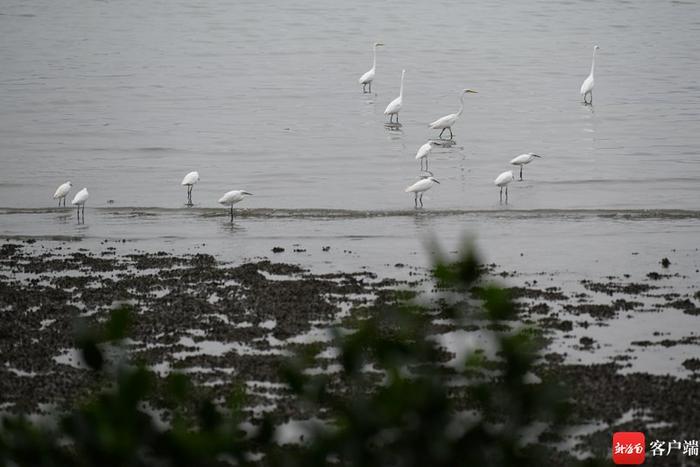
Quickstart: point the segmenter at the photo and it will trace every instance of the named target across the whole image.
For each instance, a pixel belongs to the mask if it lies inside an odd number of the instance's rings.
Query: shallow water
[[[214,207],[222,192],[242,187],[256,194],[243,203],[250,208],[328,208],[393,210],[412,207],[412,196],[402,192],[418,175],[419,165],[413,159],[418,146],[438,134],[426,124],[457,109],[459,90],[467,86],[480,92],[466,97],[466,111],[454,129],[456,145],[433,151],[430,168],[441,182],[423,198],[427,209],[499,210],[497,189],[491,183],[515,155],[531,150],[543,156],[525,168],[525,181],[511,186],[510,206],[520,209],[698,208],[700,87],[697,43],[700,38],[700,4],[693,2],[473,2],[264,2],[242,1],[64,2],[7,0],[0,7],[0,151],[3,175],[0,185],[0,207],[51,207],[53,190],[66,179],[90,190],[89,206],[134,206],[181,207],[187,198],[179,180],[190,170],[198,170],[202,178],[192,194],[197,207]],[[400,131],[384,128],[383,108],[397,95],[401,69],[407,70]],[[594,108],[581,105],[578,89],[589,71],[592,44],[599,43]],[[373,95],[363,95],[356,79],[371,66],[371,42],[382,40]],[[130,228],[139,231],[142,219],[135,219]]]

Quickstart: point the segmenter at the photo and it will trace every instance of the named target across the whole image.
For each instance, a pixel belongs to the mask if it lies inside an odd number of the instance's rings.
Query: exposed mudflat
[[[110,309],[123,302],[133,306],[137,314],[127,345],[130,355],[152,367],[160,376],[176,369],[187,372],[197,384],[197,390],[223,401],[239,383],[247,386],[249,412],[274,411],[283,419],[301,419],[311,415],[288,400],[277,373],[283,359],[307,345],[329,346],[329,328],[340,324],[354,312],[371,313],[385,304],[412,297],[429,304],[435,318],[431,331],[444,345],[445,371],[449,371],[458,355],[479,339],[480,324],[459,328],[450,320],[449,303],[433,300],[437,293],[425,271],[403,264],[394,266],[401,270],[411,268],[412,281],[380,277],[369,271],[316,274],[295,264],[275,263],[264,259],[228,265],[207,254],[178,255],[162,251],[119,254],[107,243],[98,251],[87,251],[74,244],[52,245],[49,249],[32,241],[3,243],[0,249],[0,408],[7,413],[41,413],[56,407],[65,407],[83,398],[101,383],[85,370],[74,349],[76,318],[94,322],[104,319]],[[607,455],[612,430],[646,431],[648,437],[662,439],[692,439],[700,427],[695,415],[700,407],[700,336],[689,328],[697,319],[698,293],[677,293],[654,277],[605,277],[599,281],[581,280],[578,292],[565,291],[553,281],[520,281],[515,271],[504,274],[495,263],[484,267],[488,278],[505,284],[518,304],[519,320],[488,328],[503,333],[526,323],[539,331],[543,357],[535,370],[538,377],[561,381],[568,389],[574,402],[571,427],[565,439],[544,431],[533,442],[555,445],[579,455],[592,452]],[[678,312],[687,319],[688,334],[664,331],[655,324]],[[638,322],[634,338],[612,345],[610,331]],[[330,347],[317,358],[317,371],[334,374],[335,362]],[[658,362],[669,358],[667,353],[646,353],[682,347],[668,362],[668,372],[659,371]],[[460,406],[469,406],[457,385],[453,394]]]

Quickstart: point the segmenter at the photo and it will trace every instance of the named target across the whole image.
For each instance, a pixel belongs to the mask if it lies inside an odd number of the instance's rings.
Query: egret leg
[[[506,205],[508,202],[508,188],[506,185],[505,190]]]
[[[499,203],[502,203],[503,191],[503,187],[500,187],[499,199]]]
[[[371,81],[367,84],[369,84],[369,93],[370,93],[372,92],[371,87],[372,87],[372,83]]]
[[[443,129],[440,134],[439,137],[440,138],[442,138],[442,136],[446,128],[443,128]]]
[[[417,208],[418,208],[418,193],[414,193],[414,207]]]
[[[420,196],[419,201],[420,199],[420,205],[422,209],[423,205],[422,199],[423,193],[421,193]]]
[[[452,127],[448,127],[448,128],[450,132],[450,140],[454,139],[453,138],[453,134],[451,128]]]
[[[428,171],[428,158],[426,155],[425,159],[426,165],[426,169],[424,170]]]
[[[230,220],[232,224],[233,222],[233,204],[231,205],[230,214]]]
[[[65,208],[66,204],[66,197],[64,197],[63,200],[63,205]]]
[[[58,203],[58,207],[62,206],[61,205],[61,200],[59,197]]]
[[[522,174],[523,172],[523,167],[521,164],[520,169],[520,179],[522,182],[523,178]]]
[[[396,113],[396,122],[398,125],[399,121],[399,115],[400,114]]]

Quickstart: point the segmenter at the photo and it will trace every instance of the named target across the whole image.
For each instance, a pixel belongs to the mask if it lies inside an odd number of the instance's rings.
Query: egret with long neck
[[[402,70],[399,96],[390,103],[385,109],[384,114],[390,117],[389,123],[393,123],[392,120],[395,115],[396,117],[396,122],[394,123],[399,123],[398,119],[400,111],[402,107],[403,94],[404,84],[404,80],[406,69]]]
[[[592,63],[590,73],[583,83],[581,87],[580,92],[583,98],[585,104],[592,104],[592,93],[594,86],[594,81],[595,61],[596,51],[599,50],[599,46],[595,45],[593,49]],[[587,100],[587,96],[590,98]]]
[[[451,128],[456,122],[462,114],[464,109],[464,98],[465,94],[470,93],[476,93],[478,92],[468,89],[464,89],[460,97],[460,107],[457,113],[451,114],[443,117],[433,122],[429,126],[433,129],[440,129],[442,130],[439,136],[441,138],[445,130],[450,130],[450,139],[454,138]]]
[[[359,83],[363,85],[363,93],[371,92],[371,88],[372,82],[375,76],[376,65],[377,51],[377,47],[383,46],[383,43],[375,43],[373,46],[373,64],[372,68],[360,77]],[[369,87],[369,91],[367,91],[367,87]]]

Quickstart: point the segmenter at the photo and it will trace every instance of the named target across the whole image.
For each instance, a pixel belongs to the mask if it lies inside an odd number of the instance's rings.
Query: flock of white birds
[[[414,193],[414,204],[416,208],[423,207],[422,194],[440,182],[428,170],[428,157],[433,149],[437,142],[432,140],[424,144],[418,149],[415,159],[420,161],[422,173],[424,169],[427,174],[421,175],[419,180],[404,190],[408,193]],[[450,132],[450,141],[453,137],[452,128],[461,116],[464,109],[464,96],[475,91],[465,88],[460,95],[460,109],[455,113],[444,116],[429,124],[430,129],[442,130],[437,138],[441,138],[446,129]],[[406,70],[402,70],[399,96],[387,105],[384,114],[389,117],[389,124],[399,125],[399,113],[403,105],[403,97],[404,81]],[[596,44],[593,49],[593,55],[590,73],[581,86],[580,93],[585,104],[592,104],[592,93],[594,85],[595,55],[599,48]],[[234,215],[233,206],[252,194],[244,190],[233,190],[225,193],[217,202],[230,208],[230,218],[232,223]],[[385,45],[381,43],[373,43],[373,67],[360,77],[359,82],[363,87],[363,93],[371,93],[372,83],[376,75],[377,48]],[[508,199],[508,184],[515,180],[514,172],[510,170],[498,175],[494,181],[495,185],[500,188],[500,201],[503,202],[504,188],[506,204]],[[183,178],[181,185],[187,187],[187,206],[192,206],[192,192],[194,185],[200,180],[198,171],[192,171]],[[82,188],[74,197],[71,204],[77,207],[78,220],[84,216],[85,205],[89,196],[87,188]],[[542,156],[532,153],[526,153],[511,159],[510,164],[520,167],[520,181],[523,177],[523,166]],[[71,191],[72,185],[71,180],[59,185],[52,198],[58,201],[58,205],[66,205],[66,198]]]
[[[416,208],[423,207],[422,194],[439,182],[428,169],[428,157],[436,144],[440,144],[436,141],[430,140],[419,148],[414,159],[421,161],[421,174],[420,179],[404,190],[408,193],[414,193],[414,204]],[[460,96],[460,109],[455,113],[444,116],[429,124],[430,129],[442,130],[437,138],[441,139],[446,129],[450,132],[449,137],[451,141],[453,137],[452,128],[461,116],[464,110],[464,96],[469,93],[478,93],[470,89],[464,89]],[[406,70],[404,68],[401,77],[399,96],[387,105],[384,114],[389,117],[388,125],[399,125],[399,113],[403,105],[403,93]],[[595,54],[599,48],[596,44],[593,49],[593,55],[590,73],[581,86],[580,92],[585,104],[592,104],[592,93],[594,86]],[[363,87],[363,93],[371,93],[371,86],[376,74],[377,48],[385,45],[381,43],[374,43],[373,48],[373,64],[371,69],[362,75],[358,81]],[[508,184],[515,179],[512,169],[498,175],[494,181],[495,185],[500,188],[500,201],[503,202],[504,188],[506,204],[508,200]],[[512,159],[509,164],[520,167],[519,179],[523,181],[523,166],[530,163],[536,158],[542,157],[533,153],[524,153]]]

